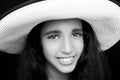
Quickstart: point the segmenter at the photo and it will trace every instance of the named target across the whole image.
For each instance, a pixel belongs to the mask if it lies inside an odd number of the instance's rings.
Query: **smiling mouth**
[[[57,57],[58,62],[62,64],[63,65],[69,65],[73,63],[74,59],[75,56],[71,56],[73,57]]]

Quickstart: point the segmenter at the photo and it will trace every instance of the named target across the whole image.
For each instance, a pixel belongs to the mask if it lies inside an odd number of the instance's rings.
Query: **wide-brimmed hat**
[[[9,53],[20,53],[24,47],[26,37],[33,28],[34,27],[39,24],[45,21],[50,20],[65,19],[74,18],[78,18],[84,20],[89,23],[92,27],[95,33],[96,34],[100,44],[100,47],[103,51],[108,49],[114,45],[115,43],[119,41],[120,37],[120,7],[116,4],[108,0],[46,0],[44,1],[40,1],[29,4],[22,6],[21,6],[16,9],[12,11],[0,20],[0,50]]]

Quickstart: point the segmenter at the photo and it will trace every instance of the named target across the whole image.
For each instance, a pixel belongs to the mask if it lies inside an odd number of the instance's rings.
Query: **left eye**
[[[73,35],[72,33],[73,37],[81,37],[82,35],[82,33],[73,33]]]
[[[59,37],[59,35],[51,35],[46,38],[50,39],[58,39]]]

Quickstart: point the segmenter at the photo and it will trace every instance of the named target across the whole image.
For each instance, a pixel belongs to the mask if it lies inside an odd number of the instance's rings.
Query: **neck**
[[[48,76],[48,80],[68,80],[68,74],[62,73],[55,68],[55,67],[50,64],[47,64],[46,67],[46,72]]]

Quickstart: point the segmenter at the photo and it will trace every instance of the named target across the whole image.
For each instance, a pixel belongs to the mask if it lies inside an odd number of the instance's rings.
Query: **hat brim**
[[[0,22],[0,50],[9,53],[19,53],[22,51],[26,37],[29,33],[33,27],[40,23],[48,20],[63,19],[74,18],[78,18],[87,21],[92,27],[97,36],[98,39],[100,43],[100,47],[103,51],[108,49],[114,45],[120,38],[120,26],[119,28],[120,22],[120,7],[114,3],[110,1],[106,0],[46,0],[48,1],[43,1],[37,2],[21,7],[14,11],[13,11],[3,18]]]

